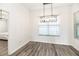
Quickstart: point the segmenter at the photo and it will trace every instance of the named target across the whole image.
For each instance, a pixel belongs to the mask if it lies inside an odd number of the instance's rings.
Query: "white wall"
[[[75,47],[78,51],[79,49],[79,39],[74,38],[74,13],[78,11],[79,11],[79,4],[74,4],[72,8],[72,22],[71,20],[72,26],[72,31],[71,29],[72,33],[72,38],[71,42],[73,47]]]
[[[42,10],[40,9],[41,10],[35,9],[37,10],[31,10],[30,12],[31,16],[30,14],[31,22],[32,26],[31,24],[32,27],[31,30],[32,28],[31,32],[32,30],[32,40],[35,41],[44,42],[51,43],[60,44],[64,44],[69,45],[70,43],[70,38],[71,40],[70,33],[70,25],[71,27],[70,21],[70,19],[71,15],[70,17],[71,13],[70,10],[71,12],[71,4],[70,6],[58,7],[56,8],[55,6],[54,11],[54,13],[56,16],[57,14],[59,19],[57,20],[60,20],[60,37],[46,36],[39,36],[38,33],[38,25],[40,18],[41,15],[42,17]],[[49,11],[51,10],[47,9],[46,10],[47,13],[45,14],[51,14]]]
[[[9,14],[8,28],[9,33],[8,42],[8,53],[11,54],[20,48],[28,42],[30,41],[30,37],[29,34],[30,36],[29,31],[29,26],[30,28],[29,23],[30,25],[29,20],[29,10],[26,8],[28,7],[26,7],[21,4],[0,4],[1,8],[1,9],[8,10]]]
[[[10,15],[9,28],[9,36],[10,34],[9,39],[9,54],[13,53],[14,52],[18,49],[20,48],[28,42],[30,41],[29,30],[29,13],[28,9],[21,5],[18,5],[14,4],[9,8],[11,8],[10,11]]]

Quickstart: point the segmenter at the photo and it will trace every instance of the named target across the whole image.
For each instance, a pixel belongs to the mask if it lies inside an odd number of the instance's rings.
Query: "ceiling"
[[[24,5],[30,9],[33,9],[31,10],[35,9],[39,9],[43,7],[43,4],[41,3],[24,3]],[[53,3],[53,7],[57,7],[64,6],[72,5],[72,3]],[[50,6],[50,4],[46,5],[46,8],[49,8]]]

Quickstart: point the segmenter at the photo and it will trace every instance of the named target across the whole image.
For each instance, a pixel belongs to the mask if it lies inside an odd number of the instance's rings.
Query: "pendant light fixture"
[[[57,20],[57,15],[53,15],[53,3],[43,3],[43,16],[39,17],[41,18],[41,22],[56,22]],[[46,15],[46,13],[45,6],[48,5],[50,4],[51,9],[50,7],[51,11],[50,9],[51,13],[50,15]]]

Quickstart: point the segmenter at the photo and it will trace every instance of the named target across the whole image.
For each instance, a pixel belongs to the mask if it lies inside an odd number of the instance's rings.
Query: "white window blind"
[[[58,25],[60,25],[58,20],[57,17],[52,18],[57,20],[53,22],[54,21],[48,21],[51,19],[48,19],[47,23],[46,21],[42,22],[40,20],[39,27],[39,35],[54,36],[59,36],[60,32],[59,34],[60,30],[59,29],[60,26]],[[46,18],[46,20],[47,20],[47,19]]]

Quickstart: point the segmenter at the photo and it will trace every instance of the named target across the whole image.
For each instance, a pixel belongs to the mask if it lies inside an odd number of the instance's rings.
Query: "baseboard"
[[[71,46],[73,47],[77,50],[79,51],[79,49],[75,48],[77,47]]]
[[[71,45],[72,46],[70,46],[73,51],[79,56],[79,50],[75,48],[75,47]]]
[[[54,44],[65,45],[69,45],[70,47],[70,44],[60,43],[55,42],[57,43],[54,42],[47,42],[43,41],[31,40],[35,42],[40,42],[47,43]]]

